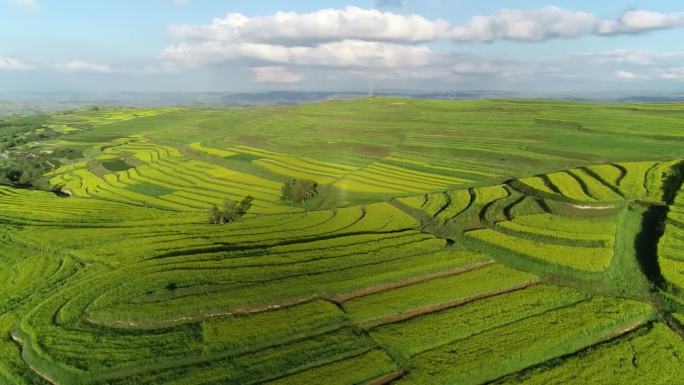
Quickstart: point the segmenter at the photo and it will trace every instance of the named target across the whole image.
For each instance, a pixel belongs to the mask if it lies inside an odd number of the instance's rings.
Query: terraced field
[[[680,383],[684,370],[684,146],[673,120],[684,121],[678,105],[635,106],[543,101],[428,101],[376,98],[277,108],[217,109],[89,109],[54,115],[48,124],[63,130],[59,137],[30,145],[45,150],[68,147],[81,155],[58,163],[44,176],[60,194],[0,185],[0,327],[0,384],[415,384]],[[290,177],[316,180],[319,194],[300,206],[281,199],[281,185]],[[241,220],[223,226],[208,223],[209,207],[248,198],[250,205]]]

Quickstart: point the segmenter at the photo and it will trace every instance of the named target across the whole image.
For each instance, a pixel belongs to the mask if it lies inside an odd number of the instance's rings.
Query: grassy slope
[[[649,284],[640,273],[634,246],[646,208],[633,204],[596,212],[572,206],[637,196],[654,202],[659,189],[652,162],[682,158],[681,105],[610,105],[549,101],[427,101],[379,98],[285,107],[214,110],[174,109],[155,110],[109,109],[54,115],[51,124],[73,127],[57,140],[38,144],[47,148],[66,146],[86,155],[51,176],[85,198],[62,199],[46,193],[0,188],[1,252],[11,257],[0,261],[0,275],[12,284],[0,292],[0,331],[15,338],[0,341],[0,380],[23,384],[43,383],[39,376],[60,383],[302,383],[335,376],[340,384],[403,376],[408,383],[432,379],[477,382],[499,378],[545,378],[546,374],[516,372],[552,359],[553,373],[572,373],[584,351],[597,351],[603,361],[619,354],[595,344],[609,337],[632,342],[638,337],[621,335],[644,324],[662,327],[648,306],[599,294],[648,300]],[[552,260],[502,252],[501,245],[478,245],[462,231],[486,228],[567,251],[575,241],[607,250],[609,259],[586,272],[556,265]],[[278,185],[288,176],[320,176],[322,194],[303,211],[279,201]],[[205,224],[208,204],[255,194],[253,209],[239,224],[218,227]],[[516,191],[515,186],[472,188],[567,169],[576,170],[547,180],[560,186],[536,185],[544,191]],[[601,180],[574,168],[604,163],[620,163]],[[484,365],[479,350],[486,345],[504,361]],[[615,222],[616,230],[574,231],[593,219],[596,227]],[[661,355],[666,350],[659,331],[648,354]],[[595,317],[595,312],[627,309],[622,317]],[[584,266],[579,255],[557,255],[558,260],[574,258],[567,266]],[[540,280],[571,288],[554,291],[546,286],[533,286]],[[626,370],[615,375],[623,380],[634,374]],[[442,326],[456,320],[460,330]],[[377,205],[396,196],[411,197]]]

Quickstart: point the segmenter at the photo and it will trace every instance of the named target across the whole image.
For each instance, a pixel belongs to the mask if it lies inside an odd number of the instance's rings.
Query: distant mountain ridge
[[[151,93],[123,92],[92,93],[88,92],[12,92],[0,93],[0,117],[16,114],[23,115],[53,112],[86,106],[131,106],[138,107],[159,106],[224,107],[279,105],[288,105],[329,100],[358,98],[368,96],[367,92],[297,91],[250,92],[155,92]],[[654,92],[647,92],[630,94],[622,92],[600,92],[591,94],[567,93],[520,93],[507,91],[475,90],[452,92],[432,92],[420,93],[403,90],[378,90],[373,96],[396,96],[423,99],[512,99],[520,98],[529,99],[541,98],[586,101],[606,101],[630,103],[647,102],[684,102],[684,92],[665,94]]]

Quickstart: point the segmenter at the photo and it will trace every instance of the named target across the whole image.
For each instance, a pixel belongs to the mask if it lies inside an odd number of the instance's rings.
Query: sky
[[[0,0],[0,92],[258,92],[274,90],[303,91],[365,91],[371,83],[375,89],[421,92],[452,92],[478,90],[593,93],[618,90],[647,90],[665,93],[680,91],[684,85],[684,4],[680,1],[612,1],[458,0],[279,1],[258,0]]]

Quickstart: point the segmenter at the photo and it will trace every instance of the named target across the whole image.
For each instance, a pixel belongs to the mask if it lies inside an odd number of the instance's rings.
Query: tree
[[[224,202],[224,209],[222,213],[220,223],[223,224],[227,223],[231,223],[237,220],[241,216],[237,201],[228,200]]]
[[[283,200],[297,203],[301,203],[316,196],[318,192],[317,190],[318,186],[316,182],[312,180],[305,179],[289,178],[281,188],[282,198]]]
[[[251,206],[253,199],[251,196],[247,196],[240,202],[229,200],[224,201],[223,210],[222,212],[215,204],[211,207],[209,215],[209,223],[214,224],[225,224],[235,222],[245,215]]]
[[[221,213],[217,206],[213,205],[210,210],[209,221],[209,223],[214,224],[219,224],[221,220]]]

